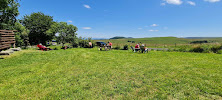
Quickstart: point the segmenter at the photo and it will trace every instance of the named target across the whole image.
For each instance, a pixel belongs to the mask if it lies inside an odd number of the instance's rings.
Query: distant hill
[[[189,45],[189,44],[194,42],[197,41],[207,41],[207,43],[222,43],[222,38],[218,37],[212,38],[214,37],[189,37],[185,38],[169,37],[157,37],[141,38],[134,38],[118,37],[113,37],[112,39],[108,39],[100,40],[98,41],[106,42],[106,43],[110,41],[111,42],[112,42],[114,46],[116,45],[123,46],[127,44],[129,45],[133,45],[133,46],[137,43],[141,43],[145,44],[150,47],[162,47],[160,46],[164,47],[164,45],[170,46],[181,45]],[[96,41],[95,39],[94,41]]]
[[[129,38],[133,38],[131,37],[124,37],[120,36],[116,36],[109,39],[122,39]]]
[[[207,39],[218,38],[222,38],[222,37],[184,37],[187,39]]]
[[[92,38],[92,40],[105,40],[109,38],[107,38]]]

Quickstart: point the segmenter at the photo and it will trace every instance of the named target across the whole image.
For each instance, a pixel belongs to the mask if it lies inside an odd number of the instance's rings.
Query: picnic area
[[[147,54],[137,53],[133,53],[130,49],[129,51],[121,50],[114,50],[103,52],[100,51],[95,48],[91,49],[81,48],[72,48],[74,49],[45,51],[33,49],[17,52],[0,60],[0,98],[5,99],[54,99],[58,98],[67,99],[176,99],[221,99],[221,75],[222,55],[215,54],[172,52],[152,51]]]
[[[222,25],[221,0],[184,0],[62,0],[0,0],[0,100],[222,100],[222,44],[221,27]]]

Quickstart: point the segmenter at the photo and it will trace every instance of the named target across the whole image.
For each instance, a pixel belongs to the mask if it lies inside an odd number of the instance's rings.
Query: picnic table
[[[135,48],[131,46],[131,48],[133,51],[134,52],[139,52],[137,51],[144,53],[142,52],[146,53],[147,52],[148,54],[148,49],[145,49],[145,47],[137,48]]]

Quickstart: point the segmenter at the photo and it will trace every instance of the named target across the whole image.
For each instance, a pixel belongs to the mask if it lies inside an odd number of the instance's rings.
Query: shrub
[[[191,44],[199,44],[206,43],[210,43],[206,40],[202,40],[204,41],[192,41]]]
[[[56,47],[52,50],[58,50],[58,48]]]
[[[179,52],[179,49],[178,48],[174,48],[173,50],[172,48],[172,51],[176,51]]]
[[[175,49],[170,48],[166,51],[171,52],[175,51],[173,50]]]
[[[204,49],[203,53],[210,53],[211,51],[211,46],[209,45],[201,45],[201,49],[202,47]]]
[[[199,46],[196,47],[194,47],[189,51],[192,52],[197,52],[201,53],[205,50]]]
[[[128,45],[124,45],[123,50],[128,50]]]
[[[182,47],[177,50],[180,52],[186,52],[187,48],[186,47]]]
[[[78,48],[79,45],[78,42],[73,42],[72,45],[73,48]]]
[[[222,54],[222,50],[220,50],[216,53],[218,54]]]
[[[211,51],[215,53],[216,53],[220,50],[222,50],[222,46],[215,46],[211,48]]]
[[[114,49],[113,47],[113,49],[119,50],[120,48],[121,47],[117,45]]]
[[[90,46],[89,47],[89,42],[91,42],[91,38],[86,39],[86,38],[79,37],[79,43],[75,45],[81,46],[79,47],[84,48],[89,48]]]

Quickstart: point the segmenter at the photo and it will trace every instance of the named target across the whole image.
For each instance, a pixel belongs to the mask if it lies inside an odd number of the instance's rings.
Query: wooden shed
[[[2,50],[9,49],[12,45],[15,46],[15,33],[14,35],[15,30],[0,30],[0,52]]]

